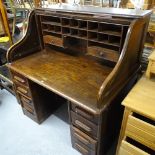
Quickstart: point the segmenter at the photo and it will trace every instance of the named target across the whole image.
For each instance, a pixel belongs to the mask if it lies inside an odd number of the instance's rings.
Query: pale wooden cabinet
[[[117,149],[117,154],[120,155],[140,155],[155,154],[155,79],[149,79],[144,76],[143,76],[134,87],[127,96],[122,103],[125,107],[121,130],[118,144]]]

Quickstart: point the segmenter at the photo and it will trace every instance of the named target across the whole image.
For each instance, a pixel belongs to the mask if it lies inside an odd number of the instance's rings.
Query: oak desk
[[[85,155],[101,155],[105,154],[111,145],[119,129],[121,114],[121,108],[120,104],[125,94],[129,91],[135,80],[140,67],[140,60],[151,11],[131,10],[74,6],[62,5],[61,7],[44,9],[46,8],[35,9],[30,15],[27,33],[22,40],[9,49],[7,56],[12,77],[17,98],[22,107],[24,114],[31,118],[36,122],[40,123],[44,120],[57,108],[63,103],[67,101],[68,105],[70,121],[72,146]]]

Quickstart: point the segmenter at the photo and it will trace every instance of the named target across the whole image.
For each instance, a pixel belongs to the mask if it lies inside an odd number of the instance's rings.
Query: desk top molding
[[[50,10],[57,12],[61,11],[73,13],[81,13],[92,14],[96,15],[107,14],[115,16],[119,16],[122,17],[122,16],[130,18],[141,18],[145,16],[147,16],[153,12],[150,10],[131,9],[114,8],[106,8],[90,6],[79,6],[81,5],[73,6],[65,4],[61,4],[63,5],[49,5],[49,7],[48,8],[44,8],[45,11],[52,11]],[[40,10],[39,8],[38,10]]]

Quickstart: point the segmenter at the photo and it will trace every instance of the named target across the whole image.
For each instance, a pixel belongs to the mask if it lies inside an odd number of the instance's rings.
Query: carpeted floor
[[[67,123],[68,115],[66,118],[67,112],[67,105],[64,105],[60,108],[52,115],[45,121],[40,125],[39,125],[24,115],[20,106],[17,102],[15,97],[13,96],[8,92],[4,90],[0,90],[0,155],[80,155],[77,151],[73,149],[71,145],[69,124]]]
[[[39,125],[23,114],[22,110],[20,106],[17,102],[15,97],[11,94],[5,90],[0,90],[0,155],[79,155],[81,154],[71,147],[70,131],[70,127],[68,123],[68,115],[67,104],[62,105],[58,110],[40,125]],[[107,155],[114,155],[117,140],[108,152]]]

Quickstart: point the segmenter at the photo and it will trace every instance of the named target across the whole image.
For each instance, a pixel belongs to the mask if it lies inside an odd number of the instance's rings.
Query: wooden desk
[[[140,11],[104,8],[88,7],[62,5],[58,7],[43,9],[37,9],[32,12],[29,19],[28,31],[23,39],[12,47],[8,52],[7,56],[12,77],[17,98],[22,107],[24,114],[31,118],[35,121],[39,123],[43,121],[57,108],[63,103],[67,101],[68,105],[71,131],[72,146],[84,155],[101,155],[105,154],[113,142],[119,128],[121,113],[121,108],[120,103],[122,99],[134,83],[140,68],[140,60],[146,33],[148,22],[150,17],[151,11]]]
[[[145,77],[145,74],[138,82],[130,92],[127,96],[122,103],[125,107],[124,115],[118,144],[117,153],[121,155],[128,154],[140,154],[138,155],[154,154],[155,152],[155,79],[151,80]],[[147,149],[141,145],[138,144],[133,141],[135,141],[148,147],[150,149]]]

